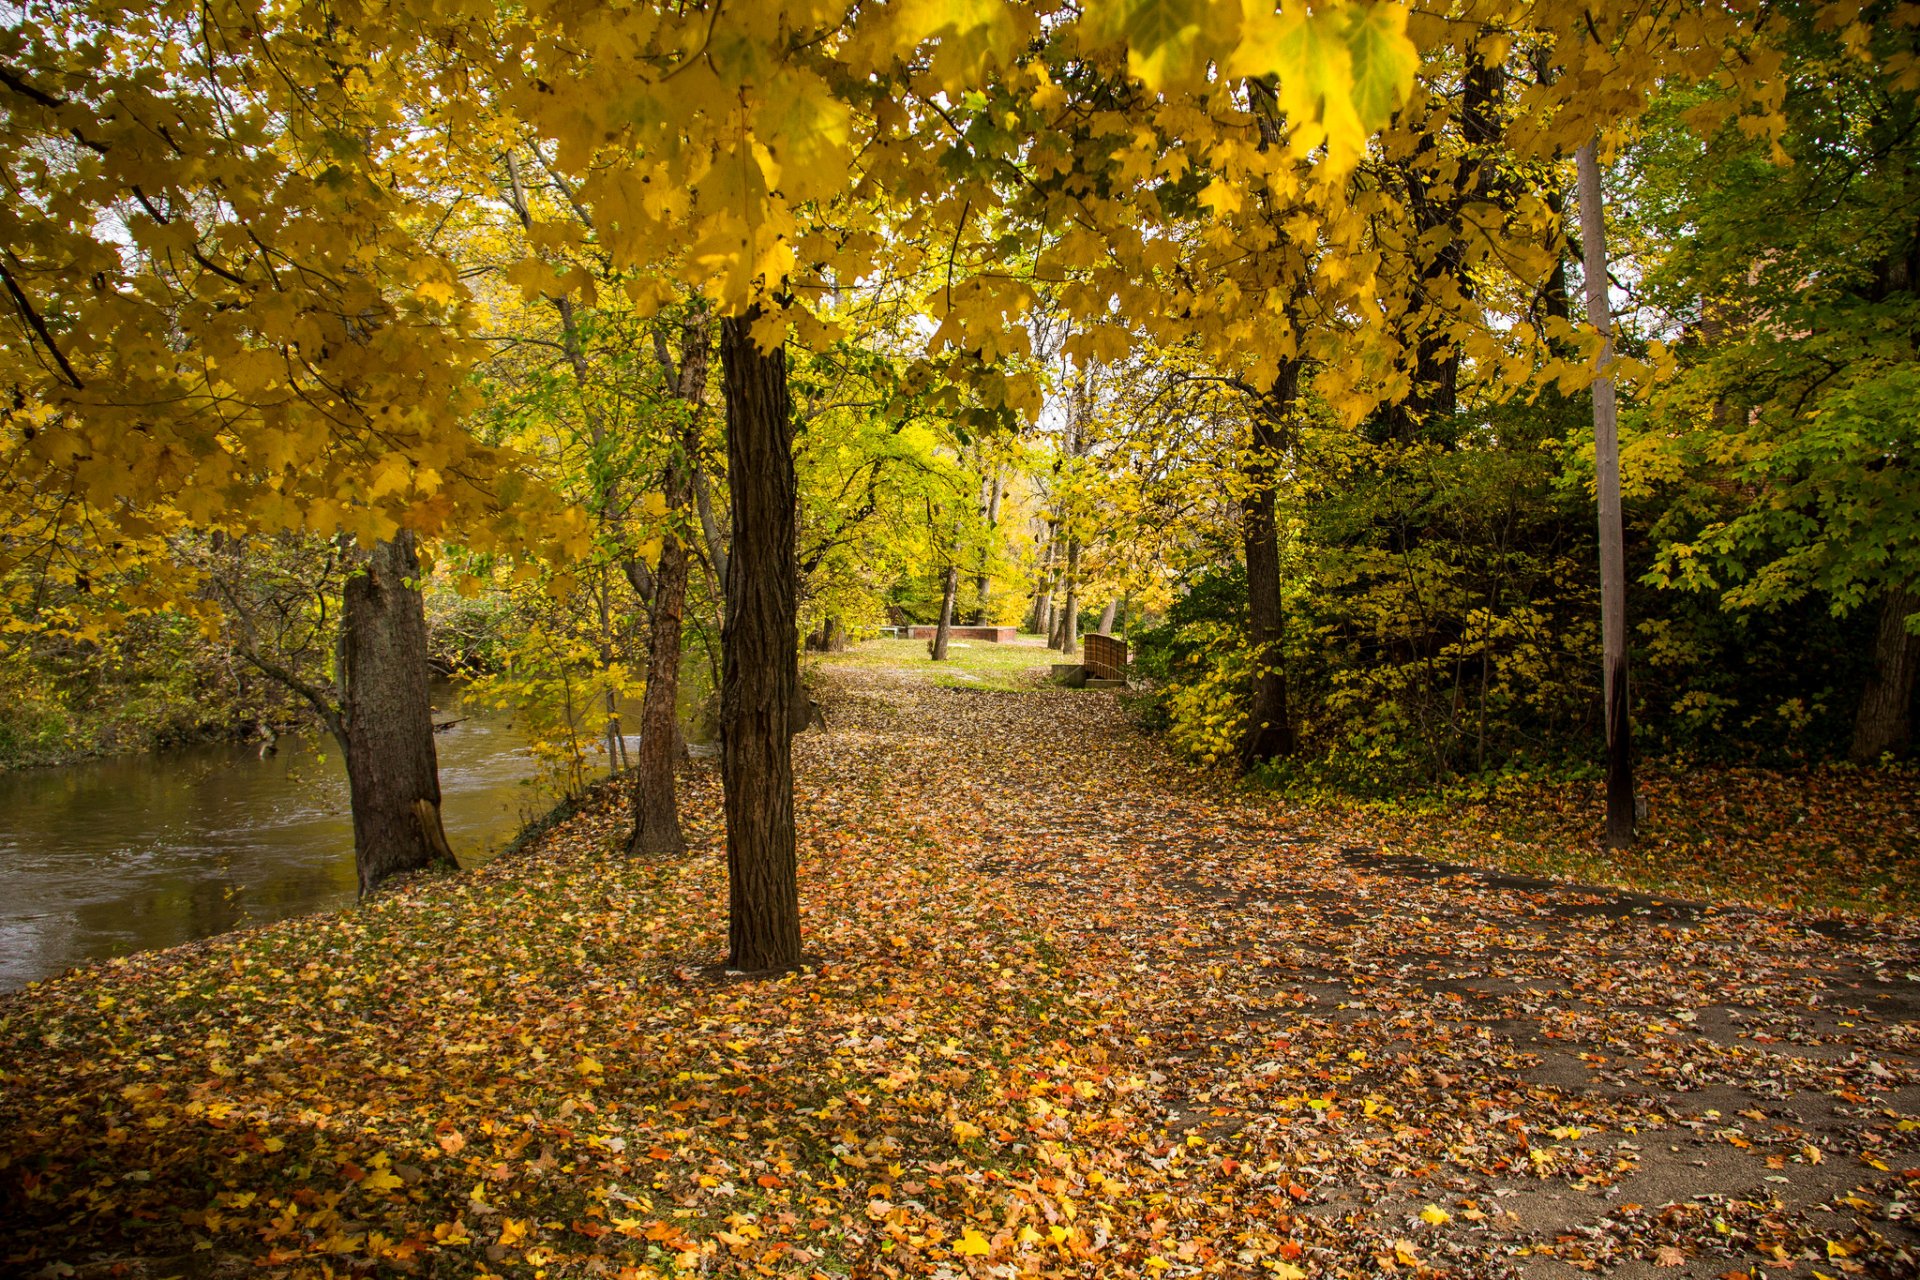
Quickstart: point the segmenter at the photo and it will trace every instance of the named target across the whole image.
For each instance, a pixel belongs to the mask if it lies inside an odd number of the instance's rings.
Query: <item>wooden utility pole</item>
[[[1576,152],[1578,196],[1588,317],[1602,339],[1599,370],[1592,389],[1595,436],[1605,705],[1607,803],[1606,848],[1627,848],[1634,839],[1635,811],[1631,751],[1623,521],[1620,486],[1616,387],[1610,370],[1615,356],[1609,297],[1603,197],[1596,136]]]

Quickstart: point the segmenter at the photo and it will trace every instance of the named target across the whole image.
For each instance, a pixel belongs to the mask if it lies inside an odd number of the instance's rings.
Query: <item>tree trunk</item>
[[[986,535],[975,580],[975,622],[984,625],[989,621],[991,577],[990,570],[992,564],[997,524],[1002,495],[1002,479],[997,469],[991,479],[984,513],[985,517]]]
[[[1110,599],[1103,609],[1098,628],[1098,634],[1105,636],[1111,636],[1117,610],[1118,599]]]
[[[943,661],[947,659],[959,575],[957,562],[950,562],[944,577],[942,604],[930,653],[932,660]]]
[[[641,741],[636,755],[633,794],[635,825],[627,846],[630,854],[671,855],[685,852],[686,844],[678,818],[675,768],[685,749],[678,721],[678,681],[689,569],[687,549],[675,528],[664,530],[659,562],[653,572],[649,608],[648,671],[641,713]],[[685,513],[694,497],[693,467],[698,448],[698,413],[704,399],[709,360],[710,320],[704,306],[695,306],[682,323],[678,366],[671,367],[665,354],[660,357],[673,380],[676,397],[688,406],[689,420],[681,435],[681,455],[667,469],[663,496],[670,514]]]
[[[1241,748],[1242,766],[1292,756],[1296,746],[1289,717],[1288,694],[1282,649],[1285,632],[1274,485],[1275,461],[1298,401],[1299,365],[1291,359],[1283,365],[1265,396],[1253,407],[1251,453],[1245,473],[1250,487],[1242,509],[1243,548],[1248,576],[1248,640],[1258,656],[1248,722]]]
[[[1860,698],[1849,756],[1857,763],[1872,763],[1885,754],[1905,755],[1911,741],[1911,711],[1916,681],[1920,674],[1920,637],[1907,629],[1906,618],[1920,611],[1920,592],[1911,587],[1891,589],[1884,595],[1874,643],[1873,662]]]
[[[1451,447],[1456,442],[1461,354],[1450,332],[1462,311],[1472,308],[1477,284],[1467,256],[1466,211],[1470,206],[1506,195],[1494,162],[1506,82],[1502,67],[1470,54],[1463,69],[1458,122],[1467,155],[1441,154],[1437,132],[1427,133],[1414,153],[1399,164],[1418,249],[1413,267],[1417,279],[1404,315],[1413,356],[1407,395],[1387,410],[1386,421],[1389,438],[1405,443],[1423,439]]]
[[[1079,604],[1078,597],[1081,545],[1078,538],[1069,536],[1065,588],[1060,626],[1060,650],[1065,657],[1072,657],[1079,647],[1078,624]]]
[[[678,818],[675,770],[677,742],[677,684],[688,570],[685,548],[671,531],[663,539],[659,562],[654,573],[654,595],[650,609],[648,670],[641,715],[641,734],[636,756],[633,789],[635,827],[628,844],[630,854],[665,855],[684,853],[686,844]]]
[[[1049,523],[1046,542],[1040,565],[1039,581],[1035,589],[1028,620],[1028,631],[1038,635],[1050,637],[1052,631],[1051,598],[1056,541],[1053,524]]]
[[[733,525],[727,577],[722,700],[723,779],[728,835],[730,969],[749,972],[794,968],[801,959],[789,727],[798,685],[796,643],[795,478],[791,446],[791,414],[784,349],[761,352],[750,333],[758,305],[722,323],[722,356],[727,405],[729,482]]]
[[[440,821],[440,795],[428,683],[427,640],[414,535],[404,530],[393,539],[376,544],[363,570],[349,578],[343,593],[342,661],[344,692],[343,723],[360,894],[364,895],[395,875],[426,868],[458,868]]]
[[[1631,752],[1623,519],[1620,489],[1617,408],[1614,382],[1610,370],[1613,354],[1603,202],[1596,137],[1576,152],[1585,285],[1590,321],[1603,338],[1599,374],[1593,385],[1599,536],[1607,766],[1606,848],[1627,848],[1634,839],[1635,812]]]

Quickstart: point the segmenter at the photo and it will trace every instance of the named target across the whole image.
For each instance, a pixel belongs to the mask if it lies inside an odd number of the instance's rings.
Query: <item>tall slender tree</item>
[[[1276,470],[1297,410],[1300,382],[1299,360],[1284,361],[1265,395],[1254,400],[1251,415],[1251,445],[1244,470],[1248,489],[1241,502],[1243,549],[1248,578],[1248,641],[1256,656],[1253,694],[1241,757],[1246,765],[1292,756],[1296,744],[1289,713],[1284,651],[1285,625],[1275,491]]]
[[[686,849],[678,813],[675,773],[680,744],[677,710],[682,636],[690,559],[681,533],[693,498],[693,478],[708,371],[711,321],[705,308],[696,304],[682,320],[677,362],[665,349],[665,338],[659,338],[658,357],[688,418],[676,452],[666,469],[663,498],[669,523],[662,532],[660,558],[645,582],[634,582],[648,602],[649,630],[647,680],[641,712],[641,737],[636,756],[633,779],[634,825],[628,850],[642,854],[674,854]]]

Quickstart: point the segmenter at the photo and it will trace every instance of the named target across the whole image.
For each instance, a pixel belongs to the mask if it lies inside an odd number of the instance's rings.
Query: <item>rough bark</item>
[[[664,532],[659,561],[651,575],[647,678],[641,713],[641,737],[634,764],[633,798],[635,825],[627,846],[633,854],[668,855],[684,852],[686,845],[677,810],[676,763],[685,749],[677,718],[679,669],[689,568],[687,548],[672,526]],[[705,309],[697,308],[683,321],[677,366],[661,351],[662,363],[673,382],[676,397],[689,407],[690,420],[681,438],[682,454],[668,469],[663,493],[669,512],[684,514],[693,498],[692,464],[698,448],[698,412],[704,398],[709,359],[710,323]]]
[[[342,664],[344,750],[350,790],[359,891],[365,895],[391,877],[413,870],[458,867],[443,831],[428,680],[427,639],[422,598],[418,586],[420,568],[412,532],[402,531],[394,539],[376,544],[363,570],[350,577],[343,592]]]
[[[790,724],[797,691],[795,520],[795,480],[791,447],[792,421],[784,350],[761,351],[750,334],[758,307],[723,321],[721,350],[727,403],[729,479],[733,524],[725,587],[727,608],[723,639],[722,719],[724,794],[728,836],[730,969],[751,972],[793,968],[801,959],[794,835]]]
[[[1103,609],[1098,628],[1098,634],[1105,636],[1111,636],[1117,610],[1118,599],[1110,599]]]
[[[957,563],[950,563],[944,576],[942,603],[930,652],[931,660],[942,661],[947,659],[959,575]]]
[[[1299,365],[1292,360],[1283,365],[1268,391],[1254,406],[1251,448],[1245,472],[1249,490],[1242,504],[1243,549],[1248,575],[1248,641],[1259,656],[1245,736],[1241,746],[1242,764],[1248,766],[1292,755],[1296,746],[1289,715],[1287,682],[1282,653],[1285,630],[1274,485],[1276,457],[1284,446],[1298,398]]]
[[[629,853],[656,855],[683,853],[687,845],[679,823],[675,772],[677,736],[677,685],[687,580],[687,559],[678,537],[665,537],[654,576],[654,595],[650,608],[647,680],[641,715],[641,732],[635,759],[632,793],[635,823],[628,845]]]
[[[1589,141],[1577,151],[1579,205],[1588,318],[1603,338],[1600,372],[1593,385],[1600,562],[1607,789],[1606,848],[1615,849],[1628,847],[1634,838],[1635,810],[1632,772],[1623,522],[1620,489],[1617,402],[1611,367],[1613,352],[1602,188],[1595,141]]]
[[[1904,755],[1911,745],[1911,717],[1916,681],[1920,676],[1920,638],[1907,629],[1906,618],[1920,611],[1920,591],[1910,587],[1890,590],[1884,595],[1874,642],[1872,662],[1859,702],[1849,756],[1858,763],[1872,763],[1885,754]]]

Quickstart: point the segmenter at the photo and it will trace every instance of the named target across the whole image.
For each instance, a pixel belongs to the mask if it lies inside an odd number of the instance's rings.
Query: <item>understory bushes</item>
[[[90,640],[50,632],[10,643],[0,653],[0,769],[56,763],[74,759],[255,733],[263,726],[284,726],[304,714],[283,689],[245,669],[229,653],[204,641],[194,623],[171,613],[129,619],[122,634]]]
[[[1591,457],[1563,444],[1549,423],[1495,428],[1446,448],[1318,440],[1301,450],[1282,553],[1287,631],[1279,654],[1300,746],[1294,758],[1262,767],[1268,782],[1290,787],[1378,797],[1458,778],[1517,772],[1581,773],[1599,758],[1601,722],[1598,574],[1590,484]],[[1660,493],[1642,490],[1627,509],[1634,730],[1642,752],[1703,759],[1805,761],[1844,752],[1871,640],[1871,617],[1835,617],[1812,595],[1767,611],[1727,611],[1715,595],[1656,588],[1639,581],[1653,564],[1655,521],[1674,517]],[[1258,656],[1247,645],[1245,567],[1224,555],[1192,572],[1163,620],[1134,634],[1137,671],[1149,688],[1138,714],[1185,755],[1205,764],[1234,759]]]

